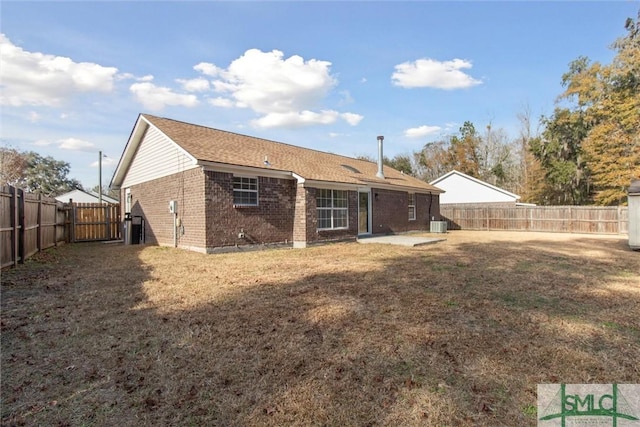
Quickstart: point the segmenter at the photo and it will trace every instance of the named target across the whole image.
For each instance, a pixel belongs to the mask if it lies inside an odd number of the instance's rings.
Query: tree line
[[[633,179],[640,179],[640,10],[637,19],[628,18],[625,24],[626,34],[611,45],[617,54],[609,65],[593,62],[586,57],[580,57],[569,64],[569,69],[561,78],[564,91],[559,95],[552,115],[540,117],[537,124],[533,123],[530,111],[526,106],[518,116],[520,124],[519,136],[511,140],[503,129],[494,129],[491,123],[479,131],[472,122],[465,122],[456,134],[426,144],[420,151],[385,159],[385,164],[429,182],[454,169],[520,195],[523,201],[545,205],[582,205],[587,204],[610,205],[625,204],[628,187]]]

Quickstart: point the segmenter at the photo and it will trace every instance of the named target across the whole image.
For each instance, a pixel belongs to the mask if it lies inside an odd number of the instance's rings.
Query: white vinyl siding
[[[197,167],[193,158],[187,155],[182,149],[154,127],[150,126],[144,136],[133,159],[122,185],[122,187],[127,187],[174,174]]]
[[[344,229],[348,228],[348,192],[344,190],[340,190],[318,189],[316,201],[317,202],[318,230],[339,229]]]

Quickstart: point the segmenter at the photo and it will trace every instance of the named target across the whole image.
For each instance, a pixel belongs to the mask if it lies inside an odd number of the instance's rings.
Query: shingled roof
[[[385,179],[376,178],[377,164],[372,162],[295,146],[288,144],[211,128],[145,114],[140,116],[200,162],[207,162],[293,173],[307,180],[373,186],[398,186],[436,194],[443,191],[430,184],[386,166],[384,168]],[[264,162],[268,159],[268,165]]]

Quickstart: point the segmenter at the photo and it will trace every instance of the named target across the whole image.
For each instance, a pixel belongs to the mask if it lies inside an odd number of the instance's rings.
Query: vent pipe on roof
[[[378,143],[378,170],[376,176],[379,178],[383,179],[385,178],[383,170],[383,144],[384,136],[379,136],[377,137]]]

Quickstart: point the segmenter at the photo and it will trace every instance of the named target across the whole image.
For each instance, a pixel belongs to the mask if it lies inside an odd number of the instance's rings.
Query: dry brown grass
[[[449,232],[445,243],[415,248],[382,245],[336,244],[300,250],[277,250],[209,256],[167,248],[93,244],[62,246],[14,270],[2,272],[2,424],[7,425],[405,425],[534,425],[537,383],[640,383],[640,254],[628,250],[624,238],[558,234],[473,232]]]

